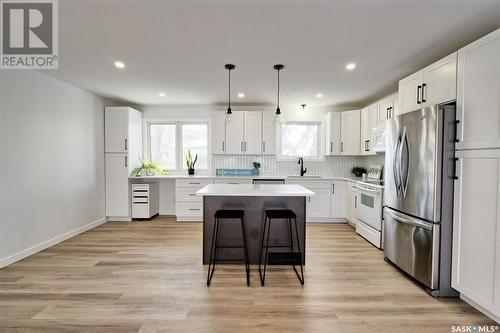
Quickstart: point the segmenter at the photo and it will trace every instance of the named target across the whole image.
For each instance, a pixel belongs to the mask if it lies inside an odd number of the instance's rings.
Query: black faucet
[[[299,164],[301,165],[300,176],[305,176],[303,175],[307,172],[307,168],[304,168],[304,161],[302,157],[300,157],[298,161],[298,165]]]

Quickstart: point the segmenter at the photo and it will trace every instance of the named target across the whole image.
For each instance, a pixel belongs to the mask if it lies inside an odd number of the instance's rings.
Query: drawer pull
[[[133,202],[133,204],[148,204],[148,202]]]
[[[195,185],[199,185],[201,183],[197,182],[189,182],[189,184]]]
[[[189,196],[196,196],[196,194],[192,193],[190,193]]]
[[[202,209],[189,208],[190,211],[199,211]]]

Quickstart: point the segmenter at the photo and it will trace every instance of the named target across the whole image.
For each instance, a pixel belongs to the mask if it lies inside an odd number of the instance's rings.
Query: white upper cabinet
[[[243,149],[243,153],[247,154],[256,155],[261,154],[262,142],[262,112],[243,112],[244,116],[244,126]]]
[[[456,81],[457,59],[457,54],[456,52],[434,63],[420,71],[413,74],[399,81],[399,86],[398,97],[399,107],[398,114],[410,112],[420,108],[449,101],[456,100]]]
[[[326,155],[341,155],[341,112],[330,112],[326,115],[325,122],[325,145],[326,145],[325,149]]]
[[[397,99],[397,93],[392,95],[388,96],[377,102],[378,116],[378,120],[377,127],[381,127],[386,126],[386,121],[390,119],[396,115],[397,107],[398,104]]]
[[[454,192],[455,197],[454,206],[452,275],[452,287],[468,298],[499,318],[500,314],[500,212],[498,208],[500,204],[500,149],[485,149],[481,150],[471,150],[457,151],[457,179]]]
[[[457,53],[455,52],[450,55],[432,64],[424,69],[423,74],[422,94],[421,101],[424,106],[429,106],[455,100],[456,96],[457,68]]]
[[[500,147],[500,28],[492,33],[466,46],[458,51],[457,109],[458,131],[458,137],[459,141],[456,146],[459,149],[496,148]]]
[[[136,110],[128,107],[107,107],[105,110],[105,153],[126,153],[132,150],[136,151],[137,149],[141,150],[142,144],[142,113]]]
[[[211,126],[210,130],[211,134],[211,154],[224,154],[226,149],[225,116],[225,112],[216,112],[214,116],[212,117],[210,125]]]
[[[351,111],[345,111],[341,113],[341,155],[360,155],[360,110],[353,110]]]
[[[276,144],[276,127],[275,116],[274,112],[263,112],[262,115],[262,154],[269,155],[275,154]]]
[[[226,122],[226,154],[243,154],[244,150],[244,112],[233,112],[230,121]]]
[[[373,128],[377,127],[379,122],[379,115],[378,108],[377,104],[373,104],[361,110],[361,115],[360,146],[360,155],[370,155],[375,154],[371,149],[371,144],[372,132]]]
[[[105,153],[124,153],[128,154],[128,163],[132,168],[137,166],[142,155],[142,130],[143,126],[142,121],[142,113],[139,111],[129,107],[105,107]]]
[[[412,111],[421,108],[421,101],[420,97],[421,93],[421,88],[423,80],[423,71],[420,71],[399,81],[398,98],[400,105],[400,114]]]
[[[233,112],[230,121],[225,122],[225,113],[221,112],[216,112],[211,121],[211,145],[213,154],[233,154],[237,155],[246,154],[252,155],[267,154],[275,154],[275,130],[274,113],[270,112],[250,111],[240,111],[238,112]]]

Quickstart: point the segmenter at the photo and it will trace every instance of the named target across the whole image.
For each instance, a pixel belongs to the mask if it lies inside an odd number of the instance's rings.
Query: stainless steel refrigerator
[[[458,296],[457,292],[451,288],[451,251],[453,203],[454,155],[456,125],[454,104],[432,106],[394,117],[387,123],[385,165],[386,169],[385,188],[384,227],[384,253],[386,260],[392,263],[424,285],[430,294],[437,297]]]

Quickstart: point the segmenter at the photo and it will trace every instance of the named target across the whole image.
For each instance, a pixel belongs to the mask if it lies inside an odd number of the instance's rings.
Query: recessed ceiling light
[[[240,98],[244,98],[245,96],[246,95],[242,92],[241,92],[237,94],[237,97]]]
[[[356,63],[349,63],[346,65],[346,69],[349,70],[354,70],[356,67]]]
[[[121,69],[125,68],[125,64],[123,62],[119,61],[115,61],[114,63],[115,67]]]
[[[161,92],[159,94],[160,97],[164,97],[167,95],[165,93]]]
[[[317,93],[316,96],[316,98],[322,98],[323,96],[323,94],[321,93]]]

